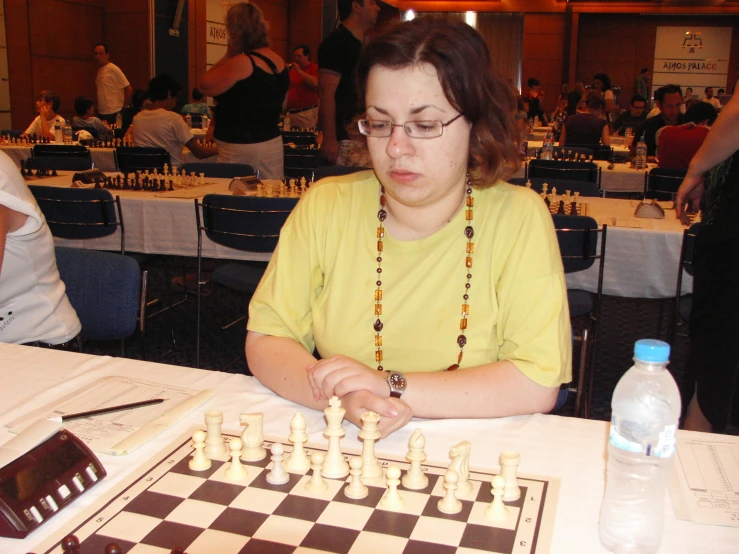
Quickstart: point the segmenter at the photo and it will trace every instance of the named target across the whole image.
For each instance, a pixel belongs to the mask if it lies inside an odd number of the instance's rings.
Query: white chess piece
[[[227,450],[224,439],[221,433],[221,426],[223,422],[223,416],[221,412],[217,411],[208,411],[205,415],[205,420],[207,431],[205,442],[206,446],[204,451],[206,455],[211,456],[225,454]]]
[[[377,482],[383,478],[382,468],[377,458],[374,453],[374,444],[376,440],[380,438],[381,434],[377,428],[380,417],[377,413],[370,411],[360,416],[363,424],[358,436],[364,441],[362,452],[363,465],[362,482],[365,484],[371,484]]]
[[[428,478],[423,471],[421,464],[427,457],[424,449],[426,441],[420,429],[416,429],[409,439],[409,450],[406,457],[411,463],[410,467],[402,479],[402,483],[405,488],[412,490],[419,490],[428,487]]]
[[[450,448],[449,456],[452,460],[447,469],[454,470],[458,475],[459,479],[458,484],[458,490],[463,493],[470,493],[473,488],[472,484],[469,480],[469,461],[471,446],[470,441],[464,441]]]
[[[308,440],[306,429],[307,423],[299,410],[292,419],[290,426],[291,432],[288,439],[294,445],[293,450],[286,462],[286,469],[289,471],[305,473],[310,468],[310,461],[303,447],[304,443]]]
[[[263,413],[244,413],[240,415],[240,422],[245,428],[241,435],[241,439],[243,443],[244,447],[241,458],[244,462],[254,462],[262,460],[267,456],[267,452],[262,446],[264,438],[263,433]]]
[[[457,483],[459,478],[455,470],[447,470],[444,476],[444,483],[445,495],[438,501],[437,506],[442,513],[449,514],[455,514],[461,512],[463,506],[462,505],[461,501],[456,498]]]
[[[192,439],[193,441],[194,453],[188,463],[189,468],[194,471],[203,471],[209,469],[211,466],[211,461],[204,453],[206,435],[204,431],[200,430],[194,432]]]
[[[390,510],[399,510],[404,507],[405,503],[398,491],[398,487],[400,483],[400,479],[399,479],[401,472],[397,466],[392,465],[388,467],[386,472],[387,480],[387,489],[380,501],[379,505],[383,508]]]
[[[503,504],[503,498],[505,491],[505,480],[501,475],[496,475],[492,480],[492,488],[493,500],[489,506],[485,510],[485,516],[492,521],[503,521],[507,520],[509,515],[507,507]]]
[[[243,443],[239,438],[233,438],[229,444],[229,452],[231,459],[230,463],[224,474],[227,479],[237,481],[245,479],[247,475],[247,470],[242,464],[240,459]]]
[[[341,403],[337,396],[333,396],[329,402],[329,407],[323,410],[326,416],[327,424],[324,434],[328,439],[329,443],[322,472],[323,477],[333,479],[344,479],[349,473],[349,465],[341,452],[340,441],[345,434],[342,424],[346,410],[341,407]]]
[[[306,490],[313,492],[320,492],[328,489],[328,485],[321,475],[321,471],[324,463],[324,453],[317,452],[312,454],[311,458],[311,464],[312,474],[310,479],[305,486]]]
[[[273,466],[271,470],[266,476],[266,480],[269,484],[280,485],[289,482],[289,475],[285,470],[283,465],[284,455],[284,446],[280,443],[274,443],[271,450]]]
[[[345,496],[352,499],[362,499],[368,496],[368,489],[361,481],[363,462],[362,457],[353,457],[350,462],[350,467],[351,483],[344,488]]]
[[[513,502],[519,499],[521,495],[521,491],[517,479],[517,468],[520,463],[520,454],[512,451],[505,451],[500,454],[499,461],[501,469],[500,475],[505,479],[505,492],[503,497],[503,501],[508,502]]]

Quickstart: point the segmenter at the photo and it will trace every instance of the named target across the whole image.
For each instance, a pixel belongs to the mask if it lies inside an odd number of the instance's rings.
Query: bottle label
[[[625,420],[614,415],[612,418],[609,441],[614,446],[625,451],[644,455],[650,457],[668,458],[672,456],[675,450],[677,425],[668,425],[655,435],[658,441],[654,442],[655,434],[649,429],[644,429],[643,425]]]

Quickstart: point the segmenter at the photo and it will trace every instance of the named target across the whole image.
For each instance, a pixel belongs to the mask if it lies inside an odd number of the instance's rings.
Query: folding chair
[[[90,157],[47,156],[42,156],[28,158],[25,162],[25,166],[29,169],[40,169],[70,171],[84,171],[92,168],[92,162]]]
[[[564,193],[567,189],[572,193],[578,192],[581,197],[600,197],[602,194],[595,184],[583,181],[574,181],[552,178],[534,178],[528,179],[519,177],[509,179],[509,183],[521,186],[525,186],[528,180],[531,182],[531,188],[538,193],[542,193],[544,183],[549,185],[548,189],[551,193],[552,187],[556,187],[558,193]]]
[[[83,158],[90,159],[91,157],[89,149],[83,145],[37,144],[33,146],[32,153],[32,157],[60,157]]]
[[[535,160],[528,161],[525,167],[525,178],[552,178],[579,181],[584,181],[596,184],[599,190],[601,187],[601,168],[593,162],[574,162],[550,160]]]
[[[678,189],[684,178],[687,171],[683,169],[653,168],[647,173],[645,173],[644,198],[653,198],[659,200],[674,200]]]
[[[290,178],[297,178],[304,177],[309,181],[314,170],[321,166],[326,165],[326,161],[321,154],[320,150],[316,149],[302,148],[296,148],[284,147],[284,176]]]
[[[204,173],[206,177],[223,178],[231,178],[255,175],[255,170],[251,165],[234,163],[216,163],[194,162],[181,165],[181,170],[189,174],[193,172],[197,175]]]
[[[684,230],[683,238],[678,269],[677,282],[672,316],[668,333],[667,342],[674,346],[673,342],[677,334],[677,328],[679,323],[688,326],[692,307],[693,294],[688,294],[682,295],[682,283],[684,272],[692,277],[696,243],[701,227],[700,221],[691,225],[688,229]]]
[[[195,199],[195,207],[198,232],[197,312],[196,367],[200,365],[201,287],[202,283],[202,248],[203,234],[215,243],[243,251],[259,253],[273,252],[277,244],[281,228],[297,202],[298,198],[271,198],[244,196],[214,195],[206,195],[201,202]],[[218,267],[210,276],[210,281],[247,295],[254,292],[266,268],[266,262],[239,263],[233,262]],[[227,328],[244,319],[244,315],[221,328]]]
[[[134,147],[117,147],[114,151],[115,160],[118,171],[127,174],[133,172],[157,169],[161,171],[165,164],[171,166],[170,154],[166,149],[158,147]]]
[[[592,217],[554,215],[553,219],[556,231],[565,273],[573,273],[586,270],[599,262],[596,293],[578,289],[567,289],[569,310],[571,319],[586,317],[586,323],[581,335],[573,336],[573,340],[582,343],[577,370],[577,382],[569,389],[576,394],[575,407],[575,416],[589,418],[594,380],[593,364],[599,326],[601,309],[603,271],[604,267],[607,229],[606,225],[599,229],[596,221]]]
[[[291,143],[300,147],[308,147],[312,145],[317,148],[317,135],[315,132],[307,131],[282,131],[283,144],[287,144]]]

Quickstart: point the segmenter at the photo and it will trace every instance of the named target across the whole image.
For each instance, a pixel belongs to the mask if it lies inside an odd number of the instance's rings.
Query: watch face
[[[404,376],[400,373],[393,373],[388,377],[388,381],[392,390],[402,393],[405,389],[406,385],[406,380]]]

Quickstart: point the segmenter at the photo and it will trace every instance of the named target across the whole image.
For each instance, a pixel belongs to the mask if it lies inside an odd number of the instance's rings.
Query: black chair
[[[578,154],[581,156],[589,157],[593,155],[593,148],[580,146],[553,146],[552,153],[555,160],[566,160],[571,158]],[[535,150],[535,156],[537,159],[541,159],[541,155],[542,149],[540,148]]]
[[[34,170],[42,169],[49,170],[76,171],[84,171],[92,168],[92,162],[90,158],[76,157],[70,157],[42,156],[28,158],[25,162],[26,168]]]
[[[372,169],[373,168],[363,167],[337,166],[333,165],[324,165],[316,168],[313,172],[311,177],[315,181],[331,176],[341,176]]]
[[[247,164],[227,163],[212,163],[196,162],[183,164],[180,169],[188,174],[193,172],[197,175],[204,173],[206,177],[225,178],[231,178],[254,175],[255,171],[253,167]]]
[[[62,158],[60,157],[91,159],[91,155],[89,150],[86,146],[79,145],[45,144],[37,144],[33,146],[32,153],[32,157],[49,157]]]
[[[553,178],[566,180],[583,181],[595,183],[600,190],[601,179],[601,168],[593,162],[574,162],[551,160],[535,160],[528,161],[525,167],[525,178]]]
[[[678,270],[676,290],[673,311],[668,332],[667,342],[673,346],[673,342],[677,334],[678,324],[688,325],[692,308],[693,294],[682,294],[682,284],[684,273],[692,276],[694,272],[693,267],[693,263],[697,238],[700,233],[701,223],[699,222],[693,224],[684,231],[679,263]]]
[[[296,146],[301,147],[309,147],[312,145],[317,148],[317,136],[315,132],[305,131],[282,131],[283,144],[287,144],[291,143]]]
[[[319,149],[285,147],[284,152],[284,176],[290,178],[297,178],[304,177],[308,180],[310,180],[314,171],[319,167],[327,164]]]
[[[542,193],[544,182],[549,185],[548,189],[551,193],[552,187],[556,187],[558,193],[564,193],[567,189],[572,193],[578,192],[581,197],[600,197],[602,194],[595,184],[583,181],[574,181],[559,179],[555,179],[533,178],[529,179],[523,178],[512,178],[507,182],[524,187],[529,180],[531,183],[531,188],[538,193]]]
[[[200,363],[201,286],[205,284],[202,278],[202,248],[203,234],[215,243],[243,251],[259,253],[273,252],[277,244],[281,228],[297,202],[298,198],[269,198],[248,196],[206,195],[201,202],[195,199],[195,207],[198,232],[197,309],[196,368]],[[248,295],[254,292],[266,268],[266,262],[231,262],[223,265],[214,270],[210,277],[211,282]],[[244,319],[245,314],[221,328],[225,329]]]
[[[117,147],[114,151],[115,160],[118,171],[126,174],[134,172],[157,169],[163,172],[163,166],[166,164],[171,167],[170,153],[165,149],[158,147]]]
[[[598,275],[596,292],[577,289],[568,289],[567,294],[571,320],[585,316],[586,320],[581,336],[573,335],[573,340],[580,343],[581,347],[575,382],[571,390],[576,393],[575,408],[575,416],[589,418],[594,379],[593,364],[601,311],[603,271],[604,267],[607,229],[606,225],[599,229],[596,221],[592,218],[584,216],[572,216],[554,215],[553,218],[565,273],[574,273],[586,270],[598,262]]]
[[[142,278],[140,267],[134,259],[117,253],[62,247],[55,247],[56,260],[61,279],[66,287],[66,293],[82,324],[81,336],[83,340],[121,340],[121,355],[124,356],[124,340],[132,335],[138,327],[143,334],[143,317],[138,317],[145,309],[144,295],[141,290]],[[146,271],[142,281],[146,283]]]
[[[684,178],[687,171],[683,169],[653,168],[649,172],[645,173],[644,198],[653,198],[659,200],[674,200],[678,189]]]

